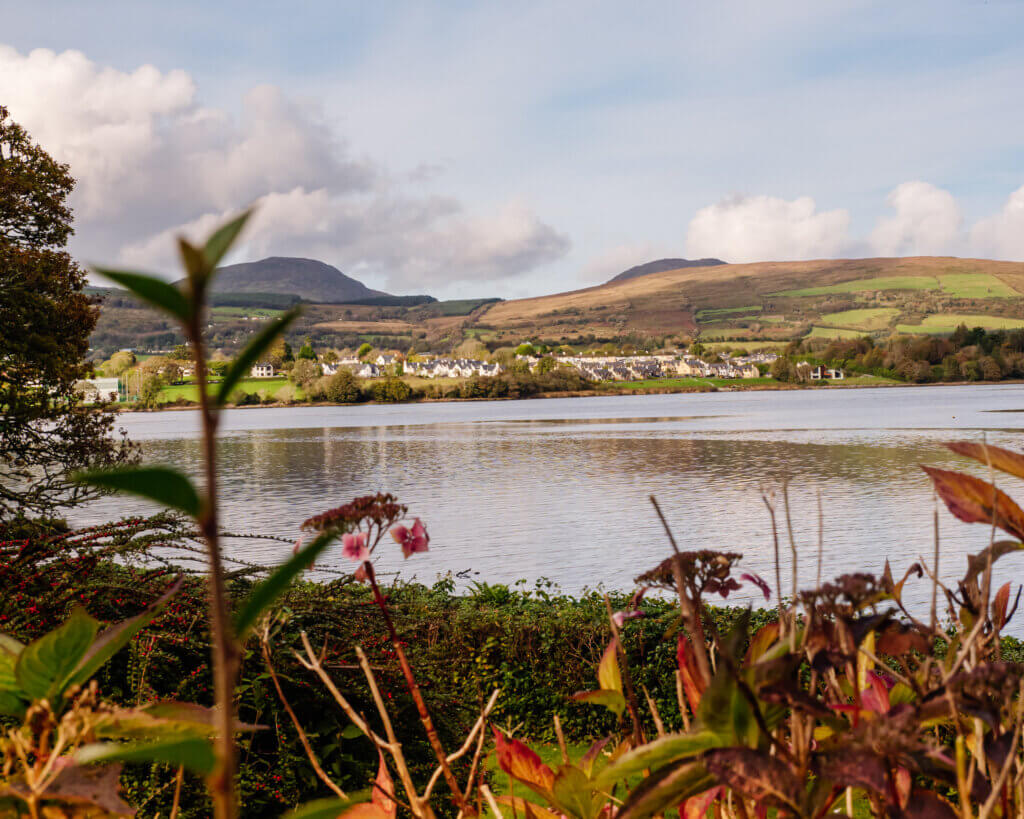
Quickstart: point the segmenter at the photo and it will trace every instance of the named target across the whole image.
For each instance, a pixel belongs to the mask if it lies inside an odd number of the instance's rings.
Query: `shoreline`
[[[460,403],[550,399],[565,398],[583,398],[637,395],[695,394],[770,391],[830,390],[837,389],[865,389],[948,386],[963,387],[1024,383],[1023,379],[1008,379],[999,381],[955,382],[930,382],[918,384],[906,382],[891,382],[872,384],[849,384],[831,383],[826,385],[781,383],[769,385],[734,386],[682,387],[676,389],[661,387],[632,389],[554,392],[539,393],[534,395],[517,397],[441,398],[426,398],[399,403],[409,405],[439,403]],[[340,403],[325,401],[305,401],[291,403],[279,402],[255,405],[229,406],[224,409],[243,410],[276,409],[292,407],[344,407],[373,405],[392,406],[395,402],[370,401],[354,403]],[[197,403],[181,405],[171,403],[157,407],[114,406],[118,413],[144,413],[197,410]]]

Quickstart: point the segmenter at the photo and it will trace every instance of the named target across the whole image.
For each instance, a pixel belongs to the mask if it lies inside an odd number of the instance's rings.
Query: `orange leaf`
[[[373,804],[380,808],[384,815],[392,819],[396,816],[397,806],[396,802],[391,798],[394,793],[394,783],[389,773],[383,753],[378,748],[379,758],[379,770],[375,781],[371,800]]]
[[[974,459],[986,465],[990,464],[993,468],[1024,479],[1024,455],[999,447],[983,444],[961,441],[947,443],[946,445],[951,451]]]
[[[529,786],[546,798],[550,798],[555,777],[551,768],[542,762],[537,754],[520,741],[505,736],[496,726],[493,730],[498,762],[503,771],[511,777]]]
[[[338,819],[385,819],[389,815],[384,812],[380,806],[371,802],[363,802],[352,806],[339,815]]]
[[[986,481],[961,473],[923,466],[924,471],[930,476],[937,492],[952,514],[964,522],[993,524],[1019,539],[1024,541],[1024,511],[1008,496]]]
[[[521,798],[512,796],[499,796],[495,801],[500,804],[511,806],[514,810],[522,813],[526,816],[533,816],[537,819],[563,819],[562,815]]]
[[[704,819],[708,810],[714,801],[719,798],[724,794],[724,786],[717,786],[695,796],[688,798],[680,807],[680,819]]]
[[[1006,621],[1009,598],[1011,587],[1011,583],[1007,582],[998,590],[993,600],[991,610],[991,617],[997,628],[1001,629],[1005,625]]]
[[[622,692],[623,688],[617,653],[618,642],[614,637],[606,649],[599,664],[598,675],[600,689]]]
[[[689,640],[681,634],[678,635],[677,658],[683,689],[692,711],[696,714],[705,687],[697,666],[693,648]]]
[[[752,639],[747,651],[745,659],[746,664],[756,663],[775,642],[778,638],[780,625],[777,621],[765,625],[759,629]]]

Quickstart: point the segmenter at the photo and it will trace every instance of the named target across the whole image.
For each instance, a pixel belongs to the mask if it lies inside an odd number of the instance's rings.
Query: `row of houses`
[[[471,359],[442,359],[417,362],[412,361],[404,363],[403,368],[405,374],[426,378],[437,378],[441,377],[458,378],[466,378],[476,376],[496,376],[503,370],[500,364]]]
[[[778,356],[760,353],[752,356],[731,358],[727,355],[722,356],[723,362],[709,363],[692,356],[669,354],[618,357],[608,356],[585,357],[581,356],[559,356],[555,358],[561,364],[575,368],[588,378],[596,381],[615,380],[620,381],[645,379],[679,375],[697,377],[732,378],[756,378],[761,374],[757,364],[770,364]]]

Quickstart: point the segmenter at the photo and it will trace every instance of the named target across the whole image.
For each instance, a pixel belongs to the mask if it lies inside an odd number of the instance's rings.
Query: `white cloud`
[[[843,209],[818,211],[813,199],[806,196],[791,200],[764,195],[732,197],[698,210],[689,224],[687,236],[687,251],[690,258],[717,257],[733,263],[758,261],[826,258],[841,255],[848,243],[849,213]]]
[[[539,220],[522,202],[510,201],[496,213],[485,217],[467,217],[455,200],[439,197],[413,199],[383,195],[366,202],[334,197],[325,188],[309,191],[297,186],[288,192],[267,194],[256,201],[256,213],[245,235],[242,255],[246,258],[287,255],[336,260],[349,275],[370,277],[396,289],[421,291],[453,282],[494,282],[504,280],[561,257],[567,251],[570,240]],[[198,240],[230,216],[229,211],[204,214],[188,223],[167,229],[123,249],[122,262],[132,265],[158,264],[166,267],[174,264],[174,237],[181,234]]]
[[[885,203],[896,212],[890,216],[882,218],[870,235],[869,244],[875,253],[885,256],[944,255],[957,251],[962,247],[962,232],[963,218],[959,206],[951,193],[926,182],[910,181],[898,185],[888,196]]]
[[[981,220],[974,225],[970,232],[972,249],[980,255],[1009,260],[1024,260],[1024,185],[1012,193],[999,213]]]
[[[588,260],[579,271],[577,279],[592,284],[600,284],[632,267],[660,258],[672,257],[672,253],[663,247],[650,243],[627,243],[611,247]]]
[[[0,45],[0,96],[16,119],[55,157],[70,164],[78,185],[71,201],[77,216],[72,251],[88,261],[116,259],[150,269],[173,269],[173,236],[180,232],[202,235],[226,215],[256,201],[260,210],[248,233],[249,259],[264,255],[299,255],[323,259],[354,275],[368,274],[376,285],[424,290],[457,282],[492,282],[525,274],[566,254],[570,240],[540,219],[526,203],[512,198],[491,215],[471,214],[453,197],[421,193],[423,173],[391,173],[374,161],[353,155],[317,106],[296,101],[274,86],[258,85],[245,94],[239,116],[198,104],[194,80],[184,71],[161,72],[149,65],[127,73],[96,64],[79,52],[36,50],[26,55]]]

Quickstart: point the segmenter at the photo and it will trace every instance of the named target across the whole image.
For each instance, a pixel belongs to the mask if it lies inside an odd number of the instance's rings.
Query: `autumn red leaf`
[[[550,798],[555,776],[551,768],[542,762],[541,758],[526,745],[512,737],[507,737],[498,728],[493,728],[497,759],[500,767],[507,775],[531,788],[546,798]]]
[[[1011,498],[988,482],[962,473],[921,466],[932,480],[937,493],[952,514],[964,522],[993,524],[1019,539],[1024,541],[1024,512]]]
[[[677,652],[677,662],[685,695],[692,711],[696,714],[705,686],[696,664],[695,654],[691,642],[681,633],[678,637]]]
[[[993,468],[1024,479],[1024,455],[1004,448],[981,443],[960,441],[958,442],[948,442],[945,446],[955,453],[972,458],[986,465],[990,464]]]

